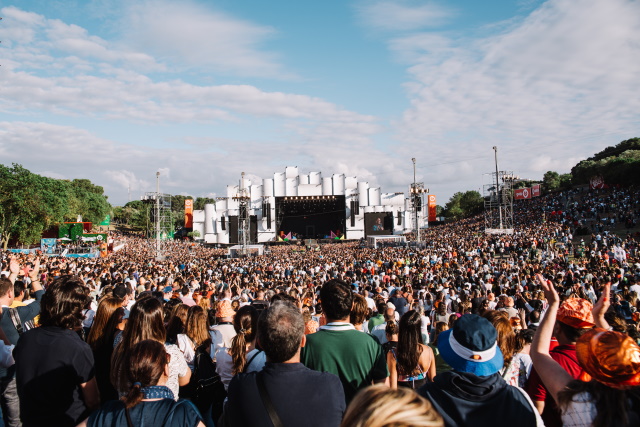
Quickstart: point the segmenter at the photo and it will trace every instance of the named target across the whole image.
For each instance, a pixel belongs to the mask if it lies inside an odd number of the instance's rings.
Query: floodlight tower
[[[413,216],[414,228],[416,235],[416,242],[421,242],[420,232],[419,217],[419,213],[421,212],[423,203],[422,202],[422,194],[430,191],[424,187],[424,182],[416,182],[416,159],[412,157],[413,169],[413,173],[414,177],[413,182],[410,187],[411,203]]]
[[[161,228],[160,205],[160,199],[159,182],[160,174],[159,170],[156,174],[156,195],[155,199],[156,203],[156,259],[159,260],[162,258],[161,249]]]

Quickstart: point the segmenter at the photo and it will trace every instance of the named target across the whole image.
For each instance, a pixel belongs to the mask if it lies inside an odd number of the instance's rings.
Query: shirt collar
[[[347,322],[330,322],[332,323],[327,323],[327,324],[320,327],[320,330],[338,331],[351,330],[355,330],[355,327],[351,324]]]

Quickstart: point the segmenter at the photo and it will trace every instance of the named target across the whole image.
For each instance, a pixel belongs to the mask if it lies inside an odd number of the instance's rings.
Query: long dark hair
[[[164,325],[164,320],[162,304],[157,298],[147,297],[136,302],[132,308],[130,315],[122,335],[122,340],[117,346],[114,351],[111,362],[111,381],[118,391],[127,391],[125,367],[125,360],[126,356],[136,344],[144,340],[153,340],[158,342],[164,344],[166,340],[166,331]]]
[[[122,398],[126,408],[130,408],[136,405],[142,400],[143,396],[140,388],[157,385],[164,371],[168,360],[166,351],[164,345],[154,340],[143,340],[132,347],[126,359],[126,376],[128,381],[131,385],[125,397]]]
[[[421,329],[421,316],[416,310],[410,310],[401,317],[399,324],[399,330],[397,350],[397,369],[399,374],[406,375],[410,375],[415,372],[418,368],[419,359],[422,352],[422,347],[418,344],[422,344]]]
[[[257,331],[258,311],[252,306],[248,305],[240,308],[234,316],[233,324],[237,335],[232,340],[230,351],[233,361],[233,374],[241,373],[245,368],[246,360],[246,345],[255,339]]]

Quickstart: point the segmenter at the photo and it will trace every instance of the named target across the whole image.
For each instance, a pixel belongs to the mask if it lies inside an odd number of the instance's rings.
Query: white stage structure
[[[297,167],[286,167],[284,173],[276,172],[273,177],[253,181],[244,176],[240,185],[227,185],[227,197],[218,197],[216,203],[205,205],[204,210],[194,210],[193,215],[193,231],[199,231],[205,243],[218,244],[238,244],[238,217],[241,213],[238,198],[241,189],[245,189],[249,198],[248,207],[249,211],[251,244],[275,241],[281,231],[288,233],[288,229],[283,228],[294,214],[287,216],[285,206],[309,206],[309,224],[302,227],[306,238],[321,238],[325,236],[311,235],[320,233],[322,227],[314,226],[314,215],[320,215],[315,207],[330,206],[337,208],[335,212],[339,212],[341,225],[332,229],[341,229],[345,239],[361,239],[373,234],[400,235],[411,231],[412,223],[410,203],[403,193],[382,193],[380,187],[370,187],[367,181],[360,181],[357,177],[334,174],[328,177],[324,176],[319,172],[301,173]],[[420,221],[424,224],[424,218],[421,213]],[[374,231],[374,227],[383,227],[382,233],[379,228]]]

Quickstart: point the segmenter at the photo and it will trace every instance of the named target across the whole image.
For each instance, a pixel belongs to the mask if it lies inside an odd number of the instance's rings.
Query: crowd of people
[[[514,234],[485,234],[482,217],[475,217],[423,230],[422,246],[367,248],[357,242],[322,244],[318,250],[302,251],[297,244],[272,246],[266,255],[234,259],[225,258],[226,251],[184,241],[167,242],[159,260],[152,242],[138,236],[118,235],[125,247],[105,258],[68,258],[0,253],[0,301],[3,307],[0,337],[0,401],[6,426],[81,425],[253,426],[384,426],[388,425],[455,426],[516,423],[539,426],[640,425],[640,269],[639,234],[633,230],[640,215],[640,194],[627,188],[596,191],[574,190],[518,202],[514,207]]]

